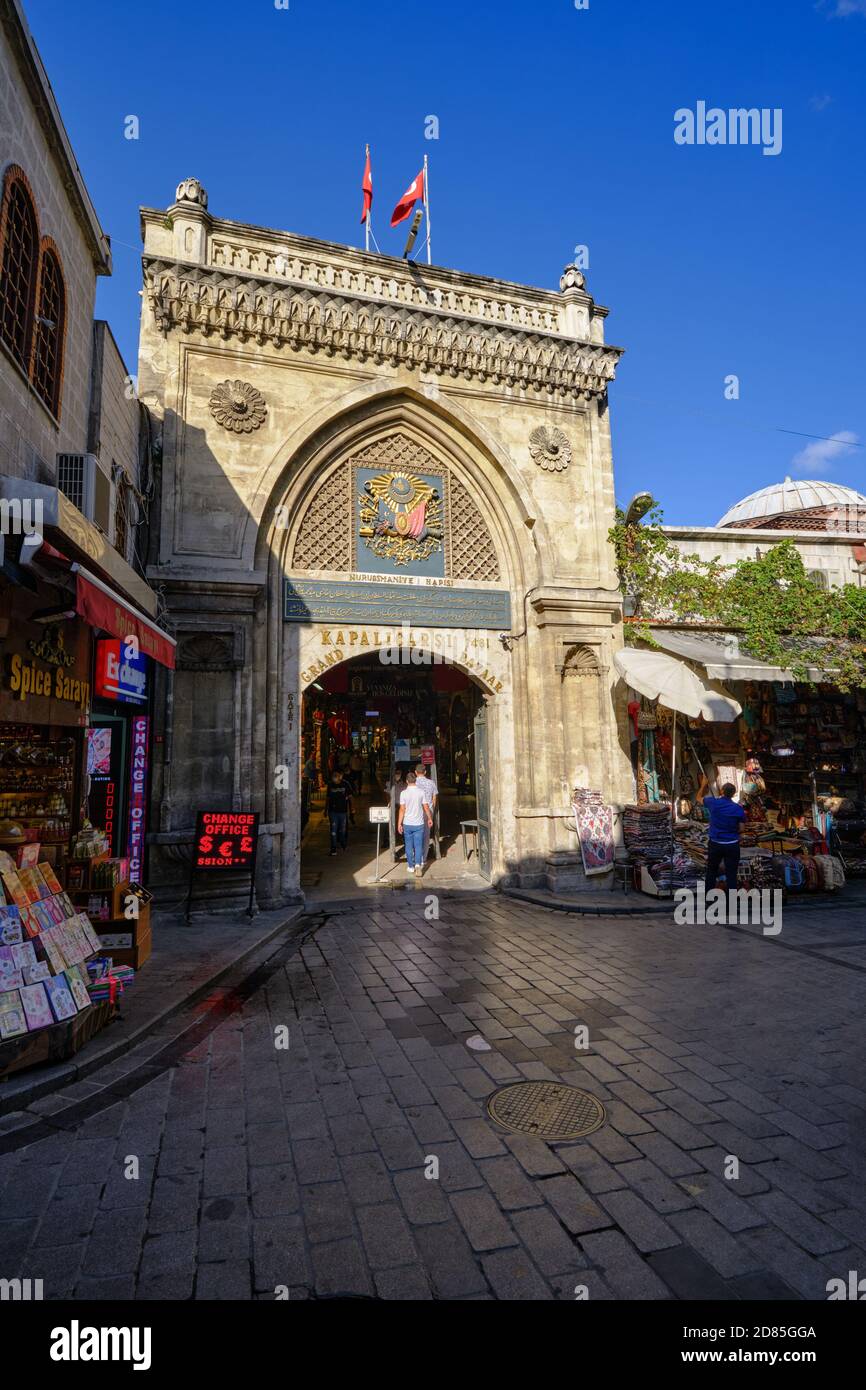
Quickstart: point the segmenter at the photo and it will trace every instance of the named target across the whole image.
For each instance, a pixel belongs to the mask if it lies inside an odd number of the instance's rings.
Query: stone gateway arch
[[[138,389],[160,432],[160,549],[149,571],[178,642],[177,669],[163,678],[164,731],[155,762],[151,877],[167,898],[183,881],[196,813],[201,808],[254,809],[261,815],[258,897],[264,906],[300,898],[300,720],[303,695],[328,669],[396,648],[452,664],[471,678],[483,697],[489,784],[491,881],[562,886],[581,881],[580,855],[569,813],[570,788],[589,785],[616,802],[631,795],[624,712],[614,695],[613,653],[622,643],[621,601],[607,533],[615,515],[607,393],[620,352],[604,344],[605,310],[593,302],[576,267],[567,267],[555,292],[429,267],[211,216],[202,185],[188,178],[169,209],[142,209],[145,265]]]

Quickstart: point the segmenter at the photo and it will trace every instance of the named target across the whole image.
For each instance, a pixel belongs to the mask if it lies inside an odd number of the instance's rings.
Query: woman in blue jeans
[[[406,854],[407,872],[420,878],[422,871],[423,861],[425,823],[432,828],[432,814],[421,789],[417,786],[414,772],[409,772],[406,777],[406,787],[400,794],[397,833],[403,834]]]

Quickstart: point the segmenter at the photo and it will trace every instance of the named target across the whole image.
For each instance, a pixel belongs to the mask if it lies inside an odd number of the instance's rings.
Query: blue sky
[[[286,10],[267,0],[149,0],[146,6],[109,0],[24,0],[93,200],[114,245],[115,275],[99,286],[98,313],[108,318],[130,367],[136,360],[140,278],[138,205],[168,206],[182,176],[202,179],[214,214],[358,245],[364,142],[373,146],[374,224],[383,251],[400,255],[406,228],[388,229],[390,210],[429,154],[434,262],[552,288],[577,244],[589,246],[588,289],[609,308],[607,340],[628,349],[610,396],[618,499],[652,489],[671,523],[712,522],[736,499],[787,474],[824,477],[866,490],[866,407],[864,401],[866,110],[862,90],[866,36],[866,0],[593,0],[581,11],[569,0],[429,0],[426,5],[383,0],[289,0]],[[676,145],[674,112],[706,106],[782,109],[782,153],[766,157],[759,146]],[[124,139],[124,119],[132,113],[141,121],[138,141]],[[439,140],[424,140],[425,117],[439,118]],[[830,447],[782,430],[843,439]],[[739,377],[739,400],[725,399],[727,376]]]

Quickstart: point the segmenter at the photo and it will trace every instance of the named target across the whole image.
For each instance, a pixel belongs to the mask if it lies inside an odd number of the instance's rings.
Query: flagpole
[[[371,208],[367,210],[367,215],[365,219],[365,250],[369,254],[370,246],[370,230]],[[366,144],[365,151],[365,170],[366,168],[366,161],[369,157],[370,149],[369,144]]]
[[[429,178],[428,157],[425,153],[424,160],[424,199],[425,207],[427,228],[426,226],[427,260],[428,265],[432,264],[431,251],[430,219],[429,204]]]

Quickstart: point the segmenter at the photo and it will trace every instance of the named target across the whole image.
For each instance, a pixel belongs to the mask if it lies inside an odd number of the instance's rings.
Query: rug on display
[[[584,870],[587,875],[604,873],[610,870],[614,861],[613,818],[611,807],[604,802],[600,792],[585,788],[575,788],[572,795],[572,802],[580,845]]]

